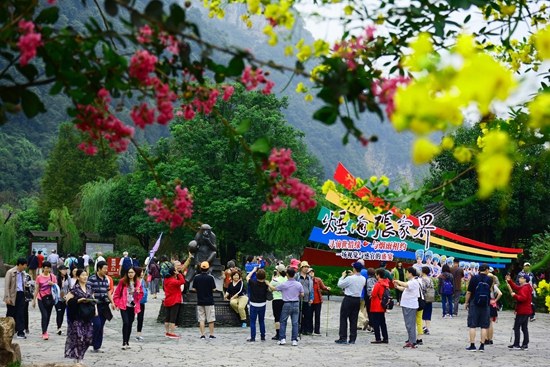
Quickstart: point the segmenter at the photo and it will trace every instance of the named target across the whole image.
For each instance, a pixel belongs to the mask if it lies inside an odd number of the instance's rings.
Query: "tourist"
[[[23,258],[19,258],[15,266],[6,272],[5,278],[4,301],[7,306],[7,310],[6,317],[12,317],[15,321],[15,330],[18,339],[26,339],[25,330],[25,289],[26,279],[27,259]]]
[[[357,323],[360,304],[360,299],[361,293],[366,284],[366,280],[360,273],[363,267],[361,263],[357,262],[352,264],[352,273],[349,271],[344,271],[338,282],[337,286],[343,289],[345,296],[342,302],[340,312],[339,339],[334,341],[338,344],[348,344],[347,335],[348,319],[350,331],[349,336],[349,344],[355,344],[357,335]]]
[[[37,275],[38,263],[39,261],[37,256],[36,255],[36,250],[33,250],[31,255],[29,257],[27,263],[28,263],[28,267],[29,273],[32,278],[32,280],[36,280]]]
[[[286,276],[287,280],[283,283],[278,283],[276,279],[271,282],[278,285],[275,286],[270,284],[269,287],[272,291],[278,291],[282,292],[283,306],[280,321],[279,345],[286,345],[286,330],[288,318],[291,317],[292,329],[291,338],[293,347],[298,345],[298,341],[300,305],[299,306],[300,298],[304,296],[304,290],[302,284],[295,279],[296,271],[292,268],[286,269]]]
[[[373,324],[370,312],[372,292],[375,285],[378,281],[376,277],[374,268],[369,268],[367,271],[368,278],[366,283],[365,292],[365,303],[367,315],[367,319],[368,319],[367,323],[363,325],[363,330],[367,330],[371,332],[374,332]]]
[[[283,303],[282,292],[278,291],[273,291],[273,296],[272,307],[276,332],[276,333],[272,340],[280,340],[280,319],[283,307]],[[284,283],[287,279],[286,274],[286,267],[282,264],[276,265],[276,270],[277,274],[272,278],[271,285],[275,287],[276,285]]]
[[[420,295],[420,283],[416,278],[416,270],[413,266],[406,269],[406,275],[407,282],[400,281],[396,279],[393,282],[396,288],[402,291],[401,306],[405,325],[408,335],[408,339],[403,348],[417,348],[416,340],[416,315],[418,307],[418,298]]]
[[[43,263],[45,259],[44,255],[43,255],[41,250],[39,250],[37,255],[36,256],[38,260],[38,273],[36,274],[40,274],[42,273]]]
[[[181,293],[181,286],[185,284],[185,278],[178,271],[175,267],[170,267],[166,277],[164,280],[164,286],[165,298],[163,302],[165,309],[165,321],[166,337],[176,339],[181,337],[175,333],[175,326],[182,298]]]
[[[246,341],[251,342],[255,342],[256,334],[256,320],[258,319],[261,341],[265,341],[265,317],[267,297],[267,293],[270,291],[266,281],[266,273],[264,269],[260,268],[254,268],[252,272],[247,275],[247,280],[250,290],[250,338]],[[257,280],[252,279],[252,273],[256,273]]]
[[[491,289],[490,315],[490,325],[488,331],[487,339],[485,341],[485,345],[493,345],[494,324],[497,320],[498,316],[498,303],[501,297],[502,297],[502,293],[498,287],[499,283],[498,278],[492,272],[493,267],[490,267],[490,272],[488,275],[492,278],[493,282]]]
[[[25,283],[25,297],[24,310],[25,308],[24,315],[24,323],[25,333],[29,335],[29,306],[32,302],[34,298],[35,289],[36,287],[36,283],[28,273],[25,273],[24,277]]]
[[[94,271],[97,272],[97,264],[102,261],[105,262],[106,262],[106,259],[101,255],[103,255],[102,252],[98,252],[96,255],[96,259],[94,265]]]
[[[523,266],[523,270],[521,270],[518,274],[516,278],[516,285],[520,285],[519,278],[524,275],[528,275],[529,283],[532,289],[532,299],[536,298],[536,293],[535,289],[537,288],[537,279],[534,274],[530,271],[531,264],[529,262],[525,262]],[[532,308],[532,312],[530,316],[530,321],[534,321],[536,319],[535,316],[535,306],[534,301],[531,306]]]
[[[472,351],[476,351],[475,342],[476,328],[481,327],[481,340],[479,350],[480,352],[484,352],[484,343],[487,338],[487,330],[490,325],[490,312],[489,308],[490,294],[490,288],[492,285],[492,279],[488,276],[489,268],[488,264],[484,263],[479,267],[479,273],[471,277],[465,299],[465,307],[468,312],[468,321],[470,346],[465,350]],[[479,284],[481,286],[477,289]]]
[[[148,300],[148,293],[146,281],[143,277],[143,268],[138,266],[133,269],[135,269],[137,281],[141,283],[141,288],[143,291],[143,296],[140,301],[140,310],[137,316],[137,332],[136,341],[142,341],[144,340],[141,335],[143,326],[144,315],[145,309],[145,305]]]
[[[515,311],[516,316],[515,317],[513,329],[514,331],[514,343],[508,347],[511,349],[518,349],[527,350],[529,342],[528,321],[531,316],[532,312],[531,306],[533,289],[530,284],[531,279],[526,272],[520,272],[518,280],[520,284],[519,286],[514,283],[509,275],[506,276],[507,285],[511,295],[516,302]],[[523,342],[520,347],[520,327],[523,334]]]
[[[439,282],[438,287],[438,291],[441,296],[442,308],[442,318],[452,318],[453,312],[453,303],[452,298],[454,291],[454,281],[453,276],[450,272],[450,268],[447,264],[443,264],[441,274],[438,278]]]
[[[462,280],[464,277],[464,271],[462,267],[460,267],[460,262],[457,258],[453,258],[453,266],[451,269],[451,273],[453,276],[453,311],[452,316],[458,316],[458,311],[460,298],[462,294]]]
[[[312,308],[312,313],[314,321],[314,330],[313,335],[320,336],[321,312],[322,307],[323,299],[322,291],[331,291],[330,287],[325,286],[321,278],[315,276],[315,272],[313,268],[310,268],[308,273],[313,280],[314,298],[311,306]]]
[[[83,264],[84,268],[89,275],[90,273],[89,269],[90,261],[90,257],[85,251],[82,256],[83,260]]]
[[[78,281],[78,277],[76,273],[78,269],[75,265],[74,267],[70,268],[69,286],[69,290],[71,289],[75,286]]]
[[[232,272],[237,271],[235,263],[235,260],[231,260],[227,262],[226,268],[224,271],[224,278],[223,289],[224,295],[227,291],[227,289],[229,285],[232,281]]]
[[[151,278],[151,280],[149,283],[149,288],[150,292],[154,299],[158,298],[157,297],[157,293],[159,293],[160,289],[160,281],[161,277],[160,272],[160,266],[158,265],[158,261],[156,257],[155,258],[154,256],[149,265],[149,274]]]
[[[200,274],[194,277],[193,286],[193,291],[197,293],[197,298],[198,316],[201,335],[201,339],[206,339],[205,334],[205,322],[207,322],[209,326],[209,339],[215,339],[214,332],[215,315],[214,300],[213,294],[216,290],[216,286],[214,278],[209,272],[210,265],[206,260],[200,263]]]
[[[140,263],[138,259],[137,260],[137,256],[134,252],[132,255],[132,266],[133,268],[140,267]]]
[[[364,330],[368,327],[369,323],[368,316],[366,308],[366,303],[365,298],[368,297],[366,291],[366,285],[362,291],[360,298],[360,310],[358,315],[358,319],[357,328]],[[359,259],[357,262],[361,264],[363,268],[361,270],[360,274],[364,277],[367,282],[369,277],[368,271],[365,267],[364,259]]]
[[[385,269],[378,269],[374,272],[374,276],[369,278],[369,280],[374,279],[376,281],[372,289],[370,296],[369,315],[369,319],[375,334],[375,340],[370,343],[377,344],[382,343],[387,344],[389,341],[386,322],[385,318],[386,308],[382,307],[382,300],[385,289],[389,288],[389,279],[385,278]],[[369,268],[369,273],[370,271],[372,268]]]
[[[52,274],[57,275],[57,270],[59,258],[59,255],[57,254],[55,249],[53,249],[49,255],[47,259],[51,264],[52,265],[51,272]]]
[[[60,265],[58,269],[57,284],[60,290],[60,300],[55,304],[56,313],[57,335],[63,335],[62,327],[65,314],[66,306],[66,296],[69,292],[69,282],[68,269],[64,265]]]
[[[140,302],[143,295],[143,291],[141,287],[141,283],[136,276],[136,272],[133,268],[129,268],[124,274],[124,276],[118,284],[115,290],[113,298],[114,304],[120,311],[123,323],[122,333],[123,335],[123,342],[122,349],[125,350],[130,349],[129,341],[133,324],[135,317],[140,311]]]
[[[300,264],[299,272],[296,276],[296,280],[301,283],[304,290],[304,295],[302,299],[301,306],[301,314],[299,319],[300,331],[300,335],[312,335],[313,331],[313,322],[312,305],[314,297],[314,293],[313,282],[312,278],[307,274],[310,267],[307,261],[302,261]]]
[[[91,288],[97,302],[96,306],[99,314],[92,319],[93,327],[93,341],[92,339],[93,352],[98,353],[103,353],[102,347],[104,330],[104,326],[109,315],[109,321],[112,315],[109,309],[109,302],[111,305],[112,310],[115,310],[115,306],[111,291],[110,290],[110,279],[106,276],[108,269],[107,263],[103,261],[96,264],[96,273],[88,277],[88,284]]]
[[[225,301],[229,300],[231,308],[239,315],[242,327],[246,327],[246,307],[249,300],[246,294],[244,287],[244,283],[241,276],[240,272],[234,271],[231,275],[233,281],[229,283],[227,291],[224,296]],[[255,267],[247,276],[247,279],[256,280],[251,278],[255,273],[258,268]],[[250,290],[250,283],[249,288]]]
[[[123,257],[120,259],[119,264],[119,275],[121,279],[124,278],[129,269],[133,267],[133,265],[132,260],[129,258],[127,250],[123,252]]]
[[[433,308],[433,302],[435,299],[435,293],[433,279],[430,275],[431,270],[428,266],[423,266],[421,275],[422,285],[423,290],[426,303],[424,309],[422,313],[422,320],[424,324],[422,328],[419,332],[419,336],[424,334],[429,335]],[[428,298],[428,292],[431,292],[433,294],[433,298]]]
[[[88,304],[93,303],[93,292],[90,286],[87,285],[88,275],[83,269],[77,269],[76,276],[78,281],[66,297],[67,301],[68,317],[68,324],[65,348],[65,358],[74,358],[76,363],[80,363],[92,342],[93,336],[93,327],[92,320],[93,316],[88,318],[83,317],[84,313],[78,311],[80,307],[88,307],[81,304],[85,303]],[[94,305],[94,313],[97,317],[97,307]]]
[[[51,271],[51,263],[45,260],[42,264],[43,273],[37,276],[32,308],[36,308],[37,298],[38,300],[38,304],[41,315],[42,339],[47,340],[49,339],[49,335],[47,332],[48,327],[54,305],[54,300],[52,296],[52,285],[56,284],[56,280]]]
[[[396,279],[400,281],[405,281],[405,269],[403,266],[403,262],[400,260],[398,260],[396,266],[391,272],[393,279]],[[399,307],[401,298],[402,292],[396,289],[396,293],[397,307],[398,305]]]
[[[168,261],[168,257],[166,255],[162,255],[161,258],[160,271],[160,275],[163,282],[167,277],[169,274],[169,269],[173,266],[171,262]],[[163,287],[164,289],[164,285],[163,283]]]

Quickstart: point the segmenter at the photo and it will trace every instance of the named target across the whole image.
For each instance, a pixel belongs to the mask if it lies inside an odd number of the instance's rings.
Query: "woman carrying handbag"
[[[33,308],[36,308],[37,299],[41,315],[42,339],[44,340],[48,340],[49,336],[47,332],[48,327],[51,316],[52,310],[55,304],[52,294],[52,286],[57,282],[55,277],[51,272],[51,263],[48,261],[44,261],[42,265],[43,273],[37,276],[33,302],[32,303]]]
[[[123,328],[122,332],[123,336],[122,350],[130,349],[129,342],[135,315],[140,313],[140,302],[143,296],[143,292],[141,283],[137,277],[134,269],[130,268],[125,274],[123,278],[117,285],[113,299],[115,305],[120,311],[123,322]]]

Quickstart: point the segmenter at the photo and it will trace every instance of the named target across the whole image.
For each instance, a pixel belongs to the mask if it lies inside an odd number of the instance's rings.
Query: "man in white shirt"
[[[106,262],[105,258],[102,256],[102,252],[99,252],[98,251],[96,260],[94,264],[94,270],[97,274],[97,264],[102,261],[104,261]]]
[[[51,264],[52,265],[51,270],[53,274],[57,275],[57,266],[59,259],[59,255],[57,254],[55,249],[53,250],[51,250],[51,254],[49,255],[47,259]]]
[[[90,257],[85,251],[82,257],[84,260],[84,267],[88,275],[89,273],[90,275],[89,269]]]
[[[396,289],[403,291],[400,304],[403,314],[404,320],[408,335],[408,340],[404,347],[405,348],[417,348],[416,323],[416,315],[418,307],[418,298],[420,295],[420,285],[419,280],[415,279],[417,275],[415,267],[410,267],[406,269],[406,276],[407,282],[400,281],[396,279],[392,280]]]

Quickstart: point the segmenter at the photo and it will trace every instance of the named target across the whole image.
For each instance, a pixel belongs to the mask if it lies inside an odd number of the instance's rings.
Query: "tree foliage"
[[[82,243],[80,234],[73,220],[73,217],[68,210],[64,205],[61,209],[53,209],[50,211],[49,220],[48,231],[59,231],[62,235],[60,240],[61,248],[59,249],[59,253],[80,253],[82,250]]]

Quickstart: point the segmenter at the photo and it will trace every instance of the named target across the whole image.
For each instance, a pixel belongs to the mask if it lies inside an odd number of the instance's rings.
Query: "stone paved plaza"
[[[468,332],[464,310],[460,310],[458,318],[441,319],[440,308],[434,308],[431,334],[423,337],[424,344],[414,351],[401,348],[407,338],[400,308],[396,307],[387,316],[390,344],[371,345],[373,334],[360,330],[356,345],[337,345],[333,342],[338,336],[340,298],[332,296],[329,304],[326,299],[322,311],[321,336],[304,336],[297,347],[277,345],[271,338],[274,334],[273,319],[269,302],[266,318],[267,342],[246,343],[250,328],[215,328],[216,340],[200,340],[199,328],[179,328],[175,330],[181,335],[180,341],[164,338],[164,326],[155,322],[161,304],[160,299],[150,299],[146,306],[145,319],[143,331],[144,342],[135,342],[135,324],[129,350],[121,350],[122,340],[122,326],[120,314],[115,312],[115,318],[106,324],[104,344],[105,354],[86,353],[83,363],[87,366],[239,366],[293,366],[300,365],[305,367],[338,366],[544,366],[550,366],[550,349],[547,343],[550,336],[550,315],[537,313],[537,320],[529,324],[531,340],[528,351],[508,350],[514,317],[512,312],[501,312],[495,330],[494,345],[486,347],[485,353],[469,352],[464,349],[468,346]],[[41,338],[39,310],[30,308],[30,332],[26,340],[13,339],[21,346],[23,365],[45,362],[67,363],[72,362],[63,358],[64,353],[65,337],[56,335],[55,318],[53,314],[49,329],[50,339],[44,342]],[[3,301],[0,306],[0,315],[5,315],[6,307]],[[4,279],[0,277],[0,294],[3,295]],[[326,334],[327,310],[328,308],[328,338]]]

